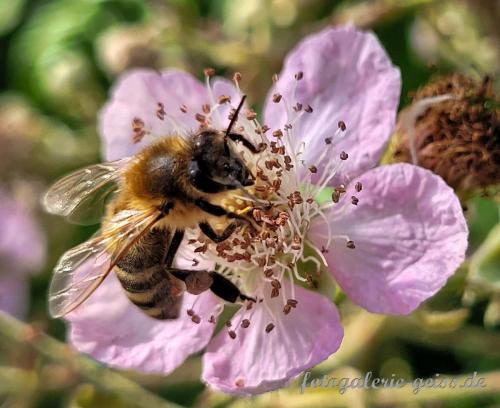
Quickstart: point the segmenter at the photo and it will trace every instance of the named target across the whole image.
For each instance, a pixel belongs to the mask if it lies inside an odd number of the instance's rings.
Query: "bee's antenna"
[[[233,126],[237,120],[238,116],[245,101],[247,96],[243,95],[241,100],[239,104],[231,118],[229,125],[225,133],[225,142],[227,142],[227,140],[229,133],[230,133]]]

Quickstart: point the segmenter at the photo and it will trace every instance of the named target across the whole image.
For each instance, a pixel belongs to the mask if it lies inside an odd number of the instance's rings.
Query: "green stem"
[[[9,341],[28,345],[50,360],[72,368],[88,381],[118,396],[129,403],[140,407],[157,408],[181,408],[180,406],[162,399],[121,375],[78,353],[65,344],[58,341],[29,325],[0,312],[0,335]]]

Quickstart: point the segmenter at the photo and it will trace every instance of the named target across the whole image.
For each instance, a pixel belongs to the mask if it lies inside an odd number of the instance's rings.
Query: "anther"
[[[257,147],[257,148],[259,152],[265,151],[263,150],[267,149],[267,146],[269,146],[265,143],[259,143]]]
[[[215,75],[215,69],[210,67],[208,67],[204,69],[204,75],[207,77],[211,77]]]
[[[195,314],[194,310],[190,309],[187,310],[187,315],[191,317],[195,315]]]
[[[228,102],[230,102],[231,98],[229,96],[225,95],[221,95],[220,97],[219,95],[218,102],[220,104],[224,104]]]
[[[231,320],[230,322],[229,320],[225,322],[225,326],[229,328],[230,327],[232,326]]]
[[[234,340],[237,336],[236,337],[236,332],[234,331],[228,331],[229,337]]]
[[[346,247],[350,249],[354,249],[355,247],[354,241],[350,240],[348,242],[347,240]]]
[[[303,105],[297,102],[297,104],[293,107],[294,111],[298,112],[302,110]]]
[[[201,321],[201,320],[200,316],[199,316],[195,314],[196,315],[193,315],[191,319],[195,324],[199,324]]]
[[[272,284],[273,288],[279,289],[281,288],[281,284],[280,284],[279,280],[275,279],[271,281],[271,286]]]
[[[272,134],[273,137],[278,138],[282,137],[283,135],[282,131],[279,129],[275,131]]]
[[[332,142],[332,138],[326,138],[324,139],[325,143],[325,144],[330,145]]]
[[[242,77],[241,73],[239,72],[235,72],[233,76],[233,81],[236,81],[234,82],[239,83],[241,81]]]
[[[186,113],[187,113],[187,106],[184,104],[179,107],[179,108],[181,112]]]
[[[250,320],[246,319],[243,319],[241,323],[241,327],[244,328],[248,328],[250,325]]]
[[[317,167],[313,165],[312,164],[309,168],[309,171],[314,174],[317,173]]]
[[[209,114],[210,112],[210,105],[208,104],[203,104],[202,106],[202,110],[205,114]]]
[[[342,151],[340,155],[340,159],[343,160],[347,160],[348,158],[348,154],[344,151]]]
[[[264,272],[265,277],[270,278],[273,276],[273,270],[271,269],[265,269]]]
[[[158,103],[158,108],[156,113],[157,117],[161,120],[164,120],[165,118],[166,112],[165,112],[163,103],[159,102]]]
[[[271,292],[271,298],[274,298],[279,296],[279,289],[275,288],[273,288]]]
[[[288,304],[286,305],[285,305],[283,309],[283,313],[286,315],[288,315],[292,309],[292,306]]]
[[[265,331],[266,333],[270,333],[274,328],[275,327],[273,323],[270,323],[266,326]]]
[[[272,75],[272,82],[275,83],[279,80],[278,73],[277,75],[276,73]]]
[[[211,315],[208,321],[210,323],[214,324],[216,323],[215,316],[213,315]]]
[[[355,196],[351,196],[351,202],[353,205],[357,205],[359,201],[359,199]]]
[[[248,110],[246,114],[246,118],[249,120],[253,120],[256,119],[257,115],[256,112],[250,109],[251,110]]]
[[[304,111],[308,113],[312,113],[313,112],[313,108],[309,105],[307,105],[304,109]]]
[[[307,274],[306,277],[306,281],[309,286],[315,288],[317,288],[317,282],[315,281],[314,280],[311,274]]]
[[[296,307],[298,303],[298,301],[294,299],[288,299],[286,303],[294,308],[296,308]]]
[[[282,95],[278,93],[275,93],[272,98],[273,102],[275,103],[279,103],[281,101],[282,97]]]
[[[340,199],[340,192],[338,190],[334,190],[332,194],[332,200],[334,203],[338,203]]]
[[[346,129],[346,127],[345,122],[341,121],[338,122],[338,127],[343,131],[347,130]]]
[[[201,113],[196,113],[195,118],[197,121],[202,123],[205,122],[206,119],[205,115],[199,114]]]
[[[297,72],[295,75],[295,79],[299,81],[300,80],[303,78],[303,72],[301,71]]]
[[[362,184],[361,182],[357,182],[355,185],[355,189],[358,193],[359,192],[362,190]]]
[[[199,263],[199,261],[195,258],[192,259],[193,263],[192,261],[192,266],[197,266]]]

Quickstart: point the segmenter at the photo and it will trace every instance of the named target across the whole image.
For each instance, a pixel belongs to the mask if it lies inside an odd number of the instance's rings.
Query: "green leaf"
[[[495,291],[500,292],[500,224],[497,224],[490,232],[481,246],[471,258],[470,270],[470,274],[469,278],[475,282],[485,286],[489,291]]]

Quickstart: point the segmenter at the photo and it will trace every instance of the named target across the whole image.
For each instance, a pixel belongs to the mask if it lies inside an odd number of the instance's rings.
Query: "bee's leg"
[[[230,237],[236,229],[244,223],[244,221],[239,219],[232,222],[228,225],[220,235],[215,232],[209,223],[205,222],[200,223],[199,226],[202,232],[215,243],[219,243],[224,241]]]
[[[203,270],[191,270],[174,268],[170,267],[165,270],[175,277],[181,280],[185,283],[186,287],[186,291],[194,295],[198,295],[202,293],[211,288],[213,283],[213,279],[210,272]]]
[[[199,270],[188,270],[173,268],[172,265],[177,252],[184,236],[184,230],[176,230],[170,242],[170,244],[163,260],[162,265],[165,271],[171,274],[175,277],[185,282],[186,286],[186,289],[189,293],[197,295],[209,289],[212,283],[212,279],[207,271]]]
[[[219,205],[215,205],[204,199],[199,199],[195,200],[194,204],[199,208],[209,214],[220,217],[225,216],[231,219],[235,219],[240,220],[244,222],[255,229],[258,229],[254,223],[252,219],[244,215],[228,211]]]
[[[184,236],[184,230],[176,230],[172,237],[169,244],[168,249],[165,253],[162,264],[165,268],[170,268],[172,265],[176,254],[179,248]]]
[[[235,218],[244,219],[245,217],[229,211],[218,205],[213,204],[208,201],[204,199],[200,198],[200,199],[195,200],[194,204],[199,208],[209,214],[220,217],[222,216],[226,216],[229,218]]]
[[[209,289],[216,295],[227,302],[233,303],[247,300],[254,301],[256,300],[241,293],[241,292],[235,284],[225,277],[214,271],[210,272],[203,270],[189,270],[173,268],[167,268],[167,271],[177,278],[185,282],[187,291],[192,294],[197,295],[202,293]]]
[[[239,300],[243,301],[248,300],[255,302],[255,299],[242,294],[238,287],[232,282],[228,279],[222,275],[216,272],[210,272],[210,275],[213,280],[210,290],[216,295],[224,300],[229,302],[234,303]]]
[[[256,147],[248,140],[242,135],[237,133],[229,133],[228,136],[230,139],[236,142],[241,142],[245,148],[247,148],[251,153],[256,154],[262,152],[262,150],[261,149]]]

